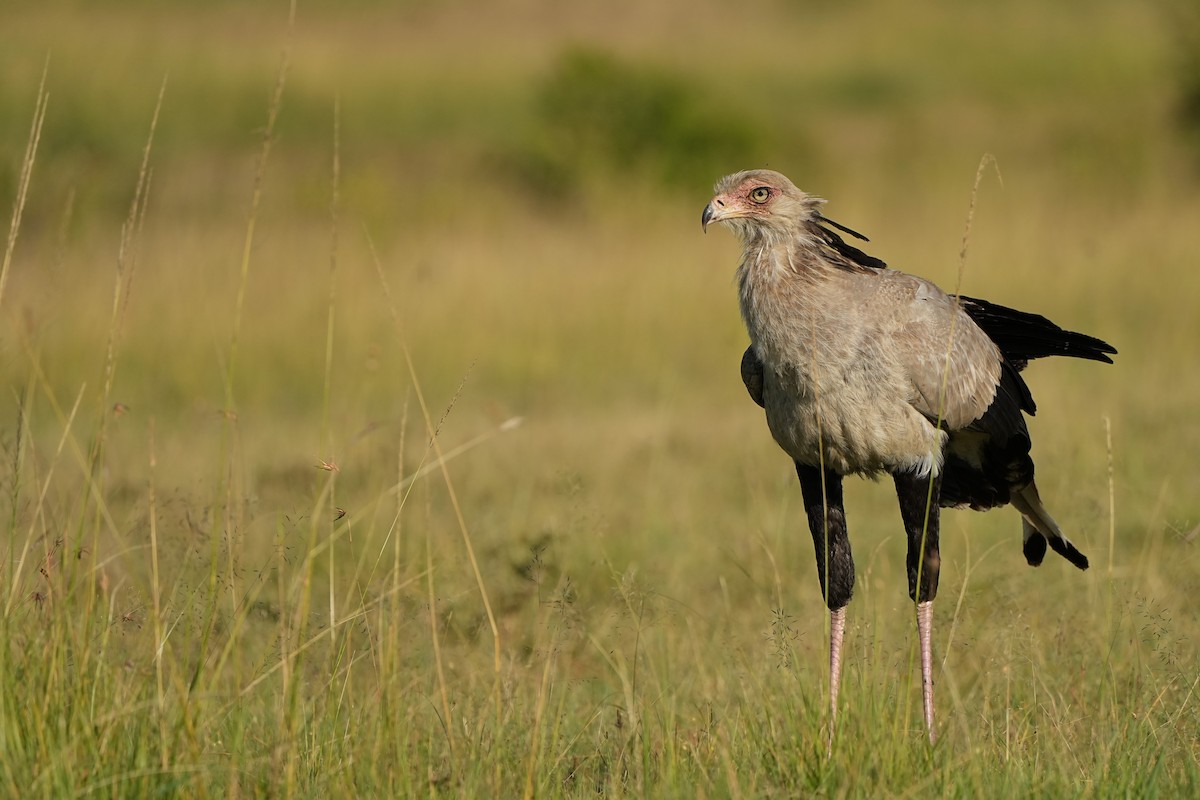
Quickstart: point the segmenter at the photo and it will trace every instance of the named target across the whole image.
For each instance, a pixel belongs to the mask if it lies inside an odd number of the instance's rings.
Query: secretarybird
[[[734,173],[720,180],[702,216],[703,226],[724,221],[739,235],[744,248],[737,275],[741,312],[752,343],[742,358],[741,373],[750,396],[764,409],[772,437],[795,462],[816,554],[818,578],[830,615],[830,744],[836,717],[845,612],[856,578],[843,505],[842,476],[892,474],[907,538],[907,587],[916,607],[925,722],[931,743],[935,738],[931,645],[932,607],[939,581],[939,506],[983,510],[1011,503],[1023,519],[1023,552],[1030,566],[1040,565],[1048,546],[1082,570],[1089,560],[1066,538],[1044,507],[1035,484],[1030,439],[1023,413],[1034,414],[1034,400],[1020,373],[1030,359],[1058,355],[1109,362],[1117,350],[1099,339],[1062,329],[1045,318],[973,298],[949,295],[927,280],[885,267],[885,263],[846,243],[837,231],[866,240],[859,234],[824,217],[820,210],[823,200],[800,191],[787,177],[771,170]]]

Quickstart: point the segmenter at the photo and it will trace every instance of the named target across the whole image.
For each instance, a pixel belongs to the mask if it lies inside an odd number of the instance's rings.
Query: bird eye
[[[764,203],[770,198],[770,190],[766,187],[761,186],[754,189],[750,194],[750,199],[756,203]]]

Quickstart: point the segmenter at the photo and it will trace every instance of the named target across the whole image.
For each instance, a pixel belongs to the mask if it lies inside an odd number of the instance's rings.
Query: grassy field
[[[1200,421],[1200,269],[1200,157],[1176,126],[1181,3],[797,4],[472,2],[300,3],[292,25],[286,3],[128,3],[17,3],[0,29],[0,192],[15,213],[0,279],[0,487],[4,558],[0,581],[0,794],[12,797],[579,797],[1200,796]],[[1031,424],[1043,498],[1094,566],[1083,574],[1056,557],[1035,571],[1023,563],[1016,512],[946,513],[935,634],[941,739],[924,739],[901,525],[890,484],[851,480],[846,501],[858,567],[836,744],[825,756],[826,622],[794,474],[737,379],[744,339],[731,278],[738,246],[725,230],[701,236],[699,216],[719,175],[768,164],[829,201],[828,215],[871,236],[870,253],[955,288],[976,168],[986,153],[961,289],[1105,338],[1121,350],[1115,366],[1043,361],[1027,372],[1041,411]]]

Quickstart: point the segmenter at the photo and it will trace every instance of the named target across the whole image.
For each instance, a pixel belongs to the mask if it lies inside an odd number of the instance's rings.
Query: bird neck
[[[769,291],[777,284],[797,281],[809,281],[825,279],[837,271],[836,266],[830,262],[823,251],[823,242],[805,227],[789,232],[780,231],[773,227],[761,226],[746,231],[743,241],[743,252],[738,271],[738,281],[744,292],[747,285],[755,285]]]
[[[800,232],[780,241],[770,236],[749,237],[745,241],[743,256],[737,275],[741,312],[755,350],[764,362],[776,367],[811,348],[815,332],[821,332],[817,339],[842,326],[838,317],[844,310],[837,297],[837,289],[848,275],[822,257],[821,245],[809,235]]]

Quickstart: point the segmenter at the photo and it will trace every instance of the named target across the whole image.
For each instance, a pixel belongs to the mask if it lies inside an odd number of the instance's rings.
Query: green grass
[[[566,797],[1195,796],[1200,790],[1198,699],[1200,475],[1195,417],[1200,199],[1185,137],[1175,131],[1170,18],[1149,6],[1018,3],[949,11],[941,4],[804,7],[661,4],[547,9],[519,4],[301,4],[291,35],[284,7],[34,4],[6,14],[0,82],[0,190],[25,210],[0,288],[0,543],[0,794],[7,796],[513,796]],[[925,742],[899,516],[888,484],[849,481],[846,501],[858,567],[836,744],[825,756],[826,626],[795,477],[736,378],[744,342],[731,277],[738,249],[727,233],[698,231],[711,179],[748,166],[706,136],[717,129],[830,201],[829,216],[872,236],[871,253],[953,287],[974,170],[984,152],[996,155],[1004,182],[984,177],[970,238],[963,291],[1038,312],[1118,346],[1117,364],[1035,363],[1027,373],[1041,411],[1031,422],[1043,498],[1094,566],[1080,574],[1060,559],[1025,567],[1015,512],[947,512],[935,633],[940,741]],[[592,54],[585,89],[608,99],[614,82],[673,110],[661,131],[636,107],[578,155],[562,143],[582,135],[569,97],[580,52]],[[27,194],[19,188],[43,67],[49,99]],[[628,164],[607,148],[647,125]],[[285,47],[289,54],[280,103],[271,101]]]

